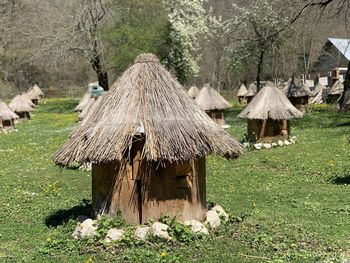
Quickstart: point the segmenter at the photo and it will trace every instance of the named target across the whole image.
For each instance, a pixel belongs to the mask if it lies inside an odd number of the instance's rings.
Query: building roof
[[[246,97],[252,97],[256,95],[257,91],[257,85],[255,83],[251,83],[248,88],[248,93],[247,91]]]
[[[9,105],[10,109],[15,112],[32,112],[33,110],[33,108],[29,106],[24,98],[20,95],[16,95],[12,100]]]
[[[209,86],[209,84],[205,84],[203,88],[200,91],[198,95],[195,100],[195,101],[199,106],[202,110],[206,111],[217,110],[223,110],[227,109],[231,107],[230,103],[223,98],[218,92]]]
[[[242,84],[239,89],[237,95],[237,97],[245,97],[248,92],[248,91],[245,85],[243,84]]]
[[[243,147],[224,130],[220,127],[202,110],[194,103],[180,83],[161,64],[156,56],[152,54],[140,54],[135,61],[112,86],[108,93],[102,96],[99,107],[94,107],[78,128],[72,133],[68,141],[54,156],[55,163],[62,166],[75,162],[85,162],[106,163],[117,160],[121,161],[129,156],[133,142],[138,136],[142,136],[145,140],[141,158],[147,161],[162,161],[179,162],[194,159],[201,158],[209,154],[216,154],[231,158],[235,158],[244,153]]]
[[[331,88],[328,93],[328,95],[341,95],[344,91],[344,87],[343,83],[338,80],[337,80]]]
[[[35,108],[36,106],[32,101],[30,98],[27,93],[22,93],[21,96],[22,98],[30,107]]]
[[[246,107],[238,116],[239,118],[256,119],[264,120],[268,119],[281,120],[286,120],[294,118],[300,118],[304,115],[300,111],[295,108],[281,90],[274,86],[270,83],[267,83],[264,88],[261,89],[252,100]]]
[[[191,86],[189,90],[188,89],[188,94],[191,98],[195,99],[198,95],[199,93],[199,89],[195,86]]]
[[[328,38],[328,42],[329,41],[338,49],[340,53],[344,55],[344,57],[348,60],[350,60],[350,39],[332,38]]]
[[[27,93],[30,99],[40,99],[43,95],[44,97],[44,94],[37,84],[36,84],[28,90]]]
[[[0,100],[0,115],[1,119],[7,121],[17,119],[20,117],[12,111],[6,104],[6,103]]]

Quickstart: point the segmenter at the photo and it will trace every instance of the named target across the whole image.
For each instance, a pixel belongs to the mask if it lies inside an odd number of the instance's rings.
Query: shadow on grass
[[[336,124],[337,127],[343,127],[350,126],[350,122],[346,122],[344,123]]]
[[[344,174],[346,175],[335,177],[332,181],[332,183],[338,185],[350,185],[350,174]]]
[[[75,220],[76,219],[77,219],[79,215],[90,215],[92,211],[92,207],[90,201],[90,200],[83,199],[81,203],[78,205],[68,209],[62,209],[55,212],[46,217],[45,222],[46,226],[51,227],[56,227],[60,225],[62,225],[66,223],[71,219]]]

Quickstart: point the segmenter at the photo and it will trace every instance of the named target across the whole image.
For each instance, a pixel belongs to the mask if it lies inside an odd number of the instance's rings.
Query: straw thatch
[[[29,106],[24,98],[20,95],[16,95],[12,100],[9,105],[10,109],[16,113],[28,112],[28,113],[33,111],[33,108]]]
[[[265,120],[269,119],[276,120],[288,120],[294,118],[300,118],[304,115],[300,111],[295,108],[283,93],[282,91],[268,83],[263,89],[261,89],[253,99],[247,106],[238,116],[240,118],[254,119]]]
[[[0,119],[2,119],[4,121],[12,121],[19,118],[19,116],[12,111],[4,102],[0,100]]]
[[[134,64],[127,69],[106,94],[102,97],[98,107],[96,107],[73,133],[68,141],[54,156],[55,163],[59,165],[67,165],[73,162],[84,162],[91,161],[97,163],[107,163],[115,160],[120,161],[128,155],[129,149],[138,135],[144,134],[144,143],[141,158],[147,161],[185,161],[211,154],[219,154],[231,159],[243,154],[243,147],[225,131],[214,123],[191,99],[181,85],[160,63],[157,57],[152,54],[142,54],[136,58]]]
[[[219,93],[209,86],[209,84],[205,84],[204,86],[199,93],[200,94],[196,97],[195,101],[199,106],[202,110],[206,111],[219,110],[223,110],[227,109],[231,107],[230,103],[225,100]]]
[[[328,94],[329,95],[342,95],[342,94],[344,91],[344,87],[343,83],[338,80],[337,80],[333,85]]]
[[[196,86],[192,86],[188,91],[188,95],[193,99],[194,99],[198,96],[199,92],[198,88]]]
[[[90,100],[91,96],[91,94],[88,90],[83,96],[80,101],[78,105],[76,106],[75,111],[78,112],[82,112],[83,110]]]
[[[289,81],[288,82],[287,98],[291,98],[308,97],[313,96],[313,95],[308,86],[304,85],[301,80],[302,79],[294,78]]]
[[[237,97],[245,97],[248,92],[248,91],[245,85],[243,84],[242,84],[239,89],[237,95]]]
[[[35,100],[41,99],[44,95],[43,91],[41,90],[37,84],[36,84],[28,90],[27,93],[30,99]]]
[[[30,107],[35,108],[36,106],[29,97],[27,93],[22,93],[21,96],[22,98]]]

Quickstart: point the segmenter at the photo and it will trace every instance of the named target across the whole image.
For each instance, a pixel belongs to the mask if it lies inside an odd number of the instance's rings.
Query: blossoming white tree
[[[198,74],[199,70],[198,60],[200,59],[200,49],[199,36],[204,35],[208,32],[207,22],[210,17],[204,6],[207,0],[163,0],[170,24],[170,32],[169,39],[170,49],[167,64],[172,72],[177,76],[180,82],[184,83],[189,76],[194,76]]]

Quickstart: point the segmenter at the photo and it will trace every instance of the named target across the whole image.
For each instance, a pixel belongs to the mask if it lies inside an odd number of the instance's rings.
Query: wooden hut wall
[[[207,113],[211,118],[212,119],[219,125],[221,125],[219,126],[225,125],[225,121],[224,112],[223,110],[214,110],[210,111],[207,111]]]
[[[270,119],[266,120],[265,127],[264,126],[264,121],[262,120],[255,120],[251,119],[253,120],[248,120],[248,138],[253,141],[258,140],[265,142],[271,142],[275,139],[287,139],[289,134],[290,134],[290,122],[286,120],[274,120]]]
[[[141,160],[141,149],[133,153],[132,161],[128,162],[126,158],[124,163],[114,162],[107,164],[92,165],[92,203],[95,213],[99,214],[102,213],[114,214],[120,209],[123,218],[130,223],[143,223],[152,219],[156,219],[164,215],[176,216],[180,220],[203,219],[206,211],[206,198],[205,163],[205,159],[195,160],[179,163],[171,163],[167,161],[161,164],[152,163]]]
[[[4,128],[9,128],[14,127],[14,120],[4,120],[3,123]]]

